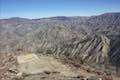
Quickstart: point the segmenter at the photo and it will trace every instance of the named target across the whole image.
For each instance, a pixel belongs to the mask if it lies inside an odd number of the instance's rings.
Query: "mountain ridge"
[[[90,62],[94,63],[93,62],[101,64],[107,64],[107,62],[112,62],[111,64],[115,65],[116,67],[116,62],[120,63],[119,59],[120,51],[119,41],[120,31],[120,14],[119,12],[117,13],[107,13],[100,15],[96,16],[84,17],[64,17],[66,16],[59,17],[61,16],[47,18],[33,19],[20,18],[0,19],[0,51],[3,52],[14,52],[18,50],[22,50],[24,52],[32,52],[45,54],[50,53],[48,54],[53,54],[60,57],[61,56],[65,56],[73,58],[75,57],[80,60],[88,63]]]

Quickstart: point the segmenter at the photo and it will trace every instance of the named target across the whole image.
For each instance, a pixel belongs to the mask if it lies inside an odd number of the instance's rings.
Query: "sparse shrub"
[[[52,50],[48,49],[47,51],[46,49],[46,54],[53,54]]]
[[[41,49],[37,49],[35,53],[44,53],[44,50]]]

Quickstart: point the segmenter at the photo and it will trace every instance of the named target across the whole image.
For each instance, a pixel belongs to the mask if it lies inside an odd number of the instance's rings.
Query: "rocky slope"
[[[30,54],[25,54],[23,53],[20,55],[13,53],[2,53],[4,54],[0,54],[0,80],[86,80],[84,79],[93,80],[98,80],[102,79],[103,80],[119,80],[120,78],[120,77],[113,74],[107,73],[104,71],[100,69],[96,69],[91,67],[87,65],[82,65],[69,59],[66,58],[62,59],[53,57],[55,56],[49,55],[47,56],[45,55],[29,53]]]
[[[39,53],[46,54],[53,54],[58,57],[65,56],[69,58],[75,58],[79,60],[79,62],[84,63],[96,63],[109,65],[110,63],[115,66],[120,66],[120,44],[119,46],[120,40],[120,13],[106,13],[101,15],[88,17],[64,17],[66,16],[54,17],[47,18],[33,19],[17,18],[4,19],[0,19],[0,52],[14,52],[18,51]]]

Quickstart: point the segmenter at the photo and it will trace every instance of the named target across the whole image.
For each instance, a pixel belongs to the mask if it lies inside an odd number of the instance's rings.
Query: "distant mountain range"
[[[46,54],[53,54],[60,57],[63,56],[79,59],[81,62],[92,63],[106,64],[108,60],[112,65],[119,66],[120,66],[120,12],[116,13],[107,13],[100,15],[87,17],[83,17],[79,16],[73,17],[60,16],[54,17],[35,19],[29,19],[16,17],[14,18],[4,19],[0,19],[0,52],[17,52],[21,51],[26,52],[32,52]]]

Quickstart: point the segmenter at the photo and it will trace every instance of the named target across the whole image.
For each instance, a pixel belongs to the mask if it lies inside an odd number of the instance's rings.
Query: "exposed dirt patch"
[[[26,74],[20,71],[18,65],[21,65],[17,63],[17,57],[18,55],[13,54],[9,53],[9,54],[6,53],[2,54],[1,52],[0,57],[0,80],[81,80],[85,78],[88,78],[94,80],[99,80],[97,79],[102,78],[102,80],[120,80],[120,77],[118,77],[114,75],[107,75],[103,72],[98,70],[95,70],[95,69],[88,66],[85,66],[77,63],[71,60],[64,60],[66,61],[58,59],[57,59],[51,56],[46,56],[44,55],[38,56],[38,62],[35,62],[35,66],[34,64],[35,67],[36,63],[38,68],[41,68],[42,72],[38,72],[35,74]],[[34,63],[34,58],[33,61]],[[37,64],[38,63],[39,61],[39,64]],[[30,67],[29,69],[31,69]],[[32,69],[34,69],[33,67]]]

